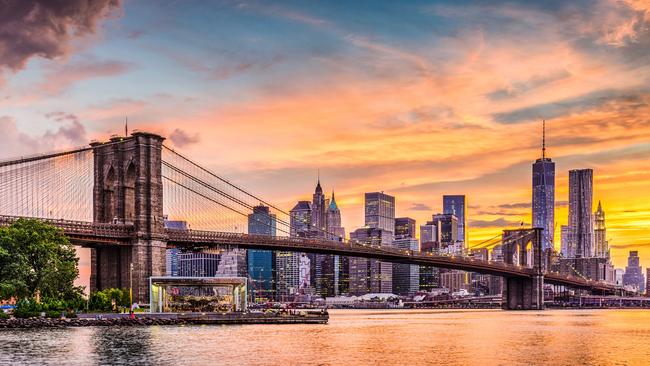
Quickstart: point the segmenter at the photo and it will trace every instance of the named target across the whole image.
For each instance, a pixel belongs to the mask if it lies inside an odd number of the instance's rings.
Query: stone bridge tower
[[[164,230],[163,207],[162,164],[161,158],[163,137],[151,133],[135,132],[129,137],[115,137],[106,143],[93,142],[94,152],[93,222],[98,223],[108,223],[133,225],[133,236],[128,246],[101,246],[91,249],[91,276],[90,287],[92,291],[108,288],[129,288],[132,279],[134,301],[146,302],[149,296],[149,277],[165,275],[165,259],[166,239]]]
[[[510,277],[504,278],[503,299],[503,308],[507,310],[542,310],[544,307],[544,293],[543,286],[544,284],[542,246],[542,234],[543,228],[532,228],[534,229],[505,230],[502,237],[504,262],[507,264],[513,264],[532,269],[533,274],[530,278]]]

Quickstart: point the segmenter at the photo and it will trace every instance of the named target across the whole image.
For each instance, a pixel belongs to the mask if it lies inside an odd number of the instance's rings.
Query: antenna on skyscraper
[[[542,160],[546,159],[545,158],[545,120],[543,120],[543,131],[542,138],[543,136],[542,143]]]

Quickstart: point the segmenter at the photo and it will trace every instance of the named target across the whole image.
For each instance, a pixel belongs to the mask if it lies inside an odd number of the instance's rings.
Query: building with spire
[[[331,240],[341,241],[345,240],[345,230],[341,223],[341,213],[336,201],[334,191],[333,191],[329,201],[326,218],[327,225],[327,232]],[[334,262],[334,278],[333,283],[334,287],[333,292],[335,296],[343,293],[347,293],[349,289],[349,257],[335,255],[333,258]]]
[[[601,202],[599,200],[597,209],[594,215],[594,237],[595,257],[606,258],[610,257],[609,247],[606,239],[606,235],[605,214],[602,208]]]
[[[546,157],[545,138],[545,122],[544,120],[542,135],[542,155],[532,166],[532,221],[533,227],[543,228],[542,235],[542,250],[554,250],[554,212],[555,190],[555,164],[551,159]]]

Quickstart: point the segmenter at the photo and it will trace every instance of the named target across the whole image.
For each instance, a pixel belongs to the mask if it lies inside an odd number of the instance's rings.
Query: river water
[[[47,329],[35,330],[0,330],[0,365],[13,364],[86,364],[233,365],[521,365],[650,365],[650,310],[549,310],[538,312],[510,312],[491,310],[333,310],[328,325],[173,326]]]

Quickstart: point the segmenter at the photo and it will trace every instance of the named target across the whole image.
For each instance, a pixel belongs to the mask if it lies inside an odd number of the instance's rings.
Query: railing
[[[130,238],[133,234],[133,225],[124,224],[97,223],[59,219],[39,218],[35,218],[41,221],[63,229],[65,234],[70,235],[75,235],[95,237],[120,238]],[[0,225],[8,225],[13,223],[20,219],[24,219],[24,217],[0,215]]]

